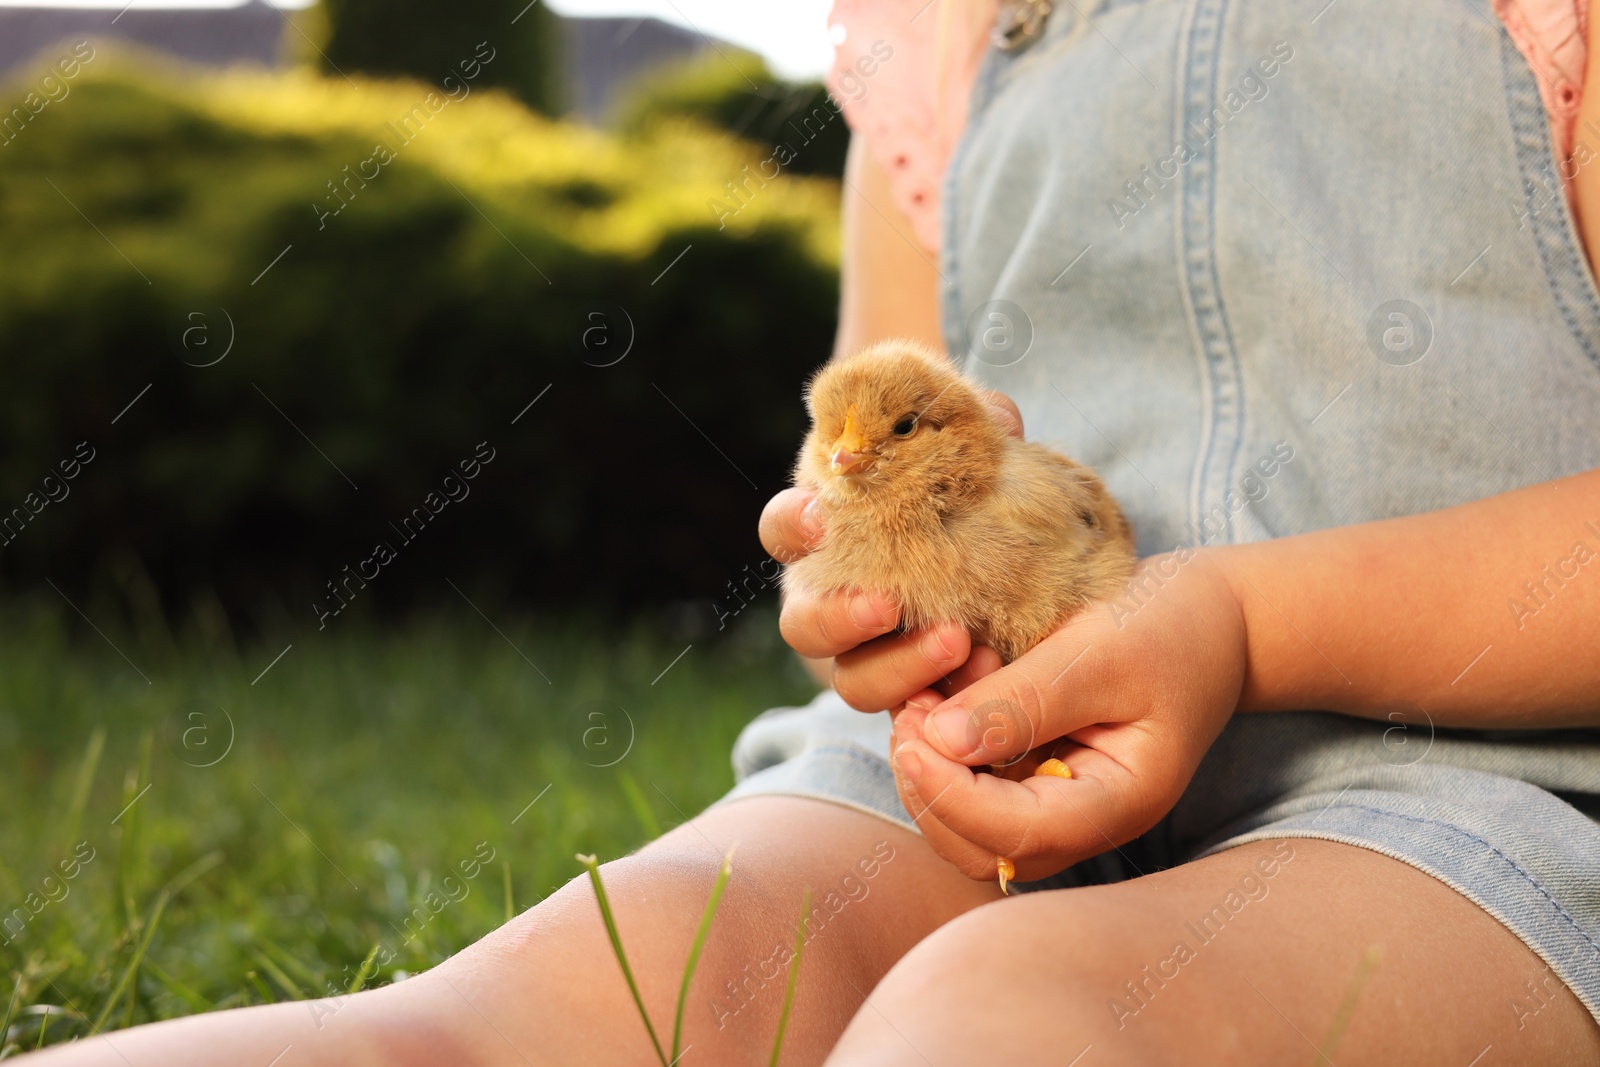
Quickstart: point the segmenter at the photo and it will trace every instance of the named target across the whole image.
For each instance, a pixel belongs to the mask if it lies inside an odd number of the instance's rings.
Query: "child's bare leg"
[[[1334,842],[1300,839],[1252,843],[1126,883],[1027,895],[962,917],[924,941],[885,979],[838,1044],[829,1067],[923,1067],[927,1062],[1106,1067],[1158,1064],[1436,1065],[1442,1067],[1600,1063],[1600,1029],[1585,1007],[1532,950],[1485,911],[1431,876],[1381,853]]]
[[[994,886],[970,881],[932,853],[919,836],[849,808],[802,798],[760,796],[711,810],[628,858],[602,868],[625,946],[661,1041],[668,1045],[683,964],[722,856],[735,843],[734,872],[697,972],[685,1014],[684,1064],[765,1061],[783,996],[780,946],[792,945],[804,887],[811,887],[818,903],[785,1044],[785,1064],[820,1063],[879,978],[922,937],[958,914],[998,896]],[[401,984],[331,1002],[280,1005],[218,1013],[116,1033],[40,1056],[40,1067],[231,1064],[288,1067],[316,1064],[645,1064],[655,1059],[606,937],[587,878],[582,878],[438,967]]]

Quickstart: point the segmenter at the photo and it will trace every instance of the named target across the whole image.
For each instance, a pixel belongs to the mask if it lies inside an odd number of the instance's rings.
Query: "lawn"
[[[780,644],[772,615],[748,611],[720,637],[670,641],[654,623],[622,631],[587,622],[486,619],[472,612],[421,618],[396,629],[337,627],[239,647],[219,621],[172,635],[160,623],[98,635],[70,613],[13,607],[0,630],[0,800],[8,816],[0,826],[0,949],[9,1024],[2,1056],[90,1032],[218,1008],[298,998],[395,980],[435,964],[582,872],[574,853],[622,854],[705,807],[733,782],[727,753],[740,727],[762,708],[805,699],[814,688]],[[363,962],[389,960],[369,978]]]

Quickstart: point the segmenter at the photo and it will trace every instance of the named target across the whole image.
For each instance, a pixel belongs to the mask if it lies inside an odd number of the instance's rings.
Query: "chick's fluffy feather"
[[[1040,445],[1011,437],[977,388],[937,353],[911,341],[887,341],[832,361],[813,378],[806,397],[812,424],[797,463],[795,483],[818,491],[827,532],[816,550],[785,568],[784,586],[820,593],[859,589],[881,590],[898,600],[907,630],[954,620],[1010,663],[1090,601],[1115,592],[1134,566],[1130,527],[1113,499],[1092,471]],[[867,460],[854,473],[838,473],[833,458],[844,438]],[[910,434],[896,434],[910,416],[914,425]],[[846,438],[847,416],[856,432]]]

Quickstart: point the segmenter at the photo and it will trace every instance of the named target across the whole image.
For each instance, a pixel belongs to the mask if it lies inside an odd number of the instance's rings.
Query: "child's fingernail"
[[[923,768],[921,757],[908,742],[899,746],[895,751],[896,762],[904,775],[911,778],[915,778],[921,775]]]
[[[925,734],[952,758],[960,760],[977,750],[979,742],[975,716],[966,709],[956,706],[946,705],[930,714],[924,727]]]
[[[883,630],[888,624],[889,620],[887,614],[875,603],[870,595],[865,593],[855,593],[849,601],[849,615],[857,625],[869,630]]]
[[[943,638],[938,628],[931,630],[922,638],[921,647],[923,654],[934,663],[944,663],[955,658],[954,653]]]

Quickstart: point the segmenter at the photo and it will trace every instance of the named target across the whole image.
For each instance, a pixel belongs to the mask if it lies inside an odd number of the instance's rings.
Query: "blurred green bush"
[[[784,168],[791,173],[842,176],[849,137],[848,127],[821,82],[792,82],[776,77],[758,55],[740,50],[724,49],[646,76],[621,98],[617,123],[624,132],[638,135],[664,119],[689,118],[769,148],[782,142],[792,150],[792,159]]]
[[[331,609],[328,584],[369,569],[379,542],[394,549],[375,578],[342,587],[355,612],[453,597],[447,578],[484,605],[508,598],[598,609],[719,596],[744,565],[763,559],[753,528],[764,499],[783,484],[804,427],[801,382],[827,356],[836,319],[837,184],[789,175],[767,185],[718,226],[706,203],[759,154],[756,147],[687,121],[658,121],[623,139],[542,119],[503,94],[478,88],[456,101],[421,83],[237,73],[179,85],[105,69],[81,80],[0,153],[0,353],[0,519],[0,582],[91,593],[143,570],[168,610],[197,599],[316,622],[315,597]],[[483,441],[495,457],[468,483],[459,474]],[[82,441],[95,458],[63,478]]]

